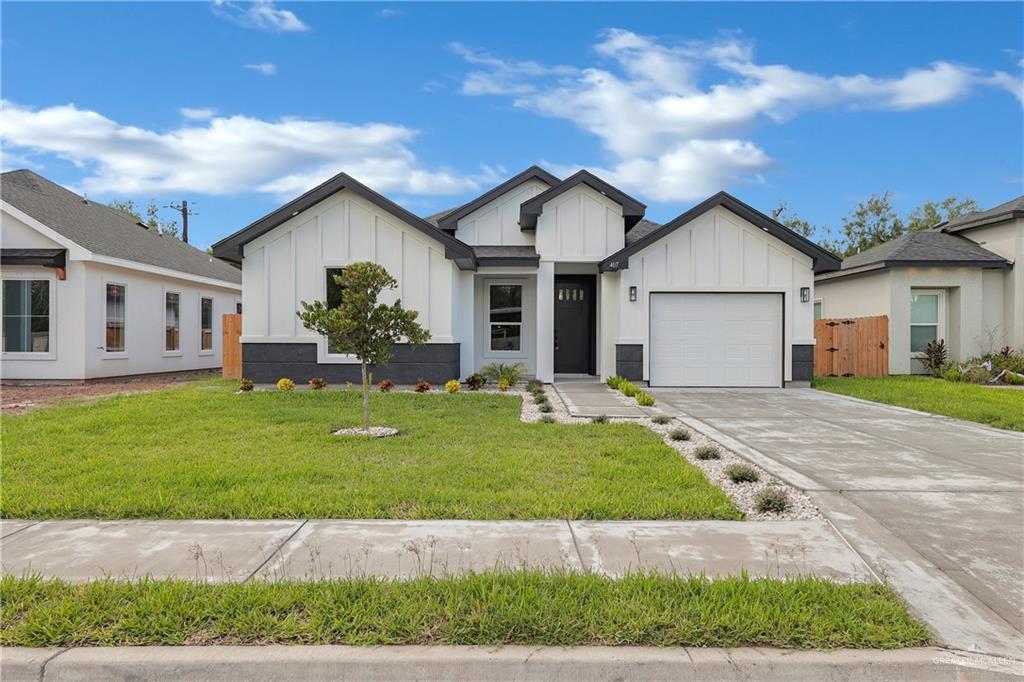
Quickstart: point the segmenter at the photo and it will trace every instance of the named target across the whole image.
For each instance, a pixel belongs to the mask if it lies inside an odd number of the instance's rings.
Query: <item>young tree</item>
[[[137,221],[146,225],[150,228],[159,230],[161,233],[178,238],[178,226],[176,220],[162,221],[159,218],[159,207],[152,198],[146,209],[146,218],[145,222],[134,204],[134,200],[128,200],[114,200],[109,203],[108,207],[118,210],[129,215]]]
[[[330,345],[339,352],[354,354],[360,360],[363,390],[363,429],[370,430],[369,392],[370,388],[369,364],[385,364],[391,360],[390,346],[403,339],[416,346],[430,339],[429,331],[416,322],[418,311],[404,310],[399,299],[390,305],[377,302],[381,291],[396,289],[397,281],[384,267],[370,262],[360,262],[345,267],[340,275],[334,275],[335,282],[342,288],[342,304],[332,309],[325,301],[301,302],[302,310],[296,313],[306,328],[327,338]]]
[[[915,232],[931,228],[944,221],[948,221],[967,213],[978,211],[979,207],[976,201],[969,197],[961,199],[954,195],[940,202],[929,200],[911,212],[907,221],[907,232]]]
[[[849,256],[903,235],[905,231],[903,220],[897,215],[891,201],[891,191],[880,195],[872,195],[866,201],[860,202],[855,210],[843,218],[843,226],[845,242],[844,256]]]

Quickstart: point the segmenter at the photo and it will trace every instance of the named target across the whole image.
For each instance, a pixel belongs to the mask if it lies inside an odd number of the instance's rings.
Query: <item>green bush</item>
[[[940,372],[941,378],[953,382],[960,382],[962,379],[962,374],[960,368],[957,366],[949,366]]]
[[[466,378],[466,384],[471,391],[478,391],[486,382],[486,378],[479,373],[475,373]]]
[[[518,363],[507,364],[505,363],[491,363],[481,368],[480,372],[487,378],[499,384],[503,379],[509,387],[516,385],[520,380],[524,368],[522,364]]]
[[[985,361],[990,361],[992,364],[993,374],[997,374],[1005,369],[1009,370],[1018,374],[1024,374],[1024,352],[1019,352],[1008,346],[1006,346],[996,353],[982,357],[978,360]]]
[[[550,413],[554,410],[550,403],[545,403],[538,406],[539,411],[543,413]]]
[[[663,425],[668,424],[671,420],[671,418],[665,415],[658,415],[653,417],[652,418],[652,422],[658,425]]]
[[[639,391],[636,395],[635,398],[639,406],[649,407],[654,405],[655,401],[654,397],[643,391]]]
[[[734,483],[758,482],[759,478],[759,471],[750,465],[742,464],[734,464],[726,468],[725,472],[729,479]]]
[[[781,513],[785,511],[789,508],[789,502],[787,494],[783,490],[776,488],[768,488],[757,493],[755,500],[755,509],[761,513]]]
[[[988,370],[983,367],[973,367],[961,371],[961,380],[968,383],[983,384],[991,380],[992,375]]]
[[[694,453],[695,458],[702,460],[715,460],[720,459],[720,454],[719,450],[716,446],[708,445],[706,446],[702,446],[696,449]]]
[[[592,418],[590,422],[597,424],[605,424],[609,422],[609,419],[607,415],[599,415]]]
[[[641,390],[631,383],[631,382],[623,380],[620,384],[619,389],[626,397],[633,397]]]
[[[535,378],[528,381],[526,385],[527,390],[531,392],[535,392],[539,391],[543,392],[544,386],[542,382]]]
[[[1008,384],[1013,385],[1024,385],[1024,377],[1019,376],[1021,375],[1007,373],[1002,376],[1002,381]]]
[[[613,375],[607,378],[606,383],[608,387],[614,390],[619,390],[622,383],[625,379],[617,375]]]
[[[686,441],[690,440],[691,434],[685,429],[676,429],[669,433],[671,440],[676,441]]]

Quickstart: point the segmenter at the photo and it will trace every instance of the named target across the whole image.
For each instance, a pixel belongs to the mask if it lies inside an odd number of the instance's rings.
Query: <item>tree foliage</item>
[[[145,221],[132,200],[127,200],[116,200],[109,202],[108,207],[124,212],[140,223],[144,224],[149,228],[158,230],[164,234],[178,238],[178,224],[176,220],[162,221],[159,216],[159,208],[155,200],[151,199],[145,210],[146,216]]]
[[[909,215],[907,221],[907,232],[915,232],[931,228],[940,223],[954,219],[962,215],[981,210],[974,199],[967,197],[961,199],[954,195],[947,198],[940,202],[930,200],[913,210]]]
[[[369,390],[371,379],[367,366],[386,364],[392,359],[391,346],[403,340],[414,345],[425,343],[430,337],[429,331],[416,322],[418,311],[403,309],[400,299],[389,305],[377,301],[382,292],[397,289],[397,280],[382,266],[369,262],[360,262],[345,267],[340,275],[332,276],[342,290],[341,305],[331,308],[326,301],[301,302],[302,311],[296,312],[306,329],[326,337],[331,348],[338,352],[354,355],[361,363],[364,411],[364,429],[369,429]]]

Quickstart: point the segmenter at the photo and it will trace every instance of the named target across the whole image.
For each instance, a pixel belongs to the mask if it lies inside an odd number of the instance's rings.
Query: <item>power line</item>
[[[190,210],[188,200],[183,200],[179,205],[170,204],[164,207],[177,211],[182,215],[182,240],[186,243],[188,243],[188,220],[189,216],[198,215]]]

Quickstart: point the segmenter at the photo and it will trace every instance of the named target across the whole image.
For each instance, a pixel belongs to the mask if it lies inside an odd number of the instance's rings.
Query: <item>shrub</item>
[[[429,392],[432,388],[431,384],[421,377],[414,385],[414,391],[418,393],[422,393]]]
[[[630,382],[625,380],[620,383],[619,390],[627,397],[633,397],[640,391],[637,387]]]
[[[510,383],[507,378],[499,378],[497,385],[499,391],[504,392],[510,389]]]
[[[539,406],[538,408],[541,413],[549,413],[553,412],[553,408],[548,402]]]
[[[635,397],[637,402],[639,406],[649,407],[655,405],[655,398],[644,391],[639,391]]]
[[[733,464],[726,468],[725,472],[729,479],[734,483],[758,482],[759,478],[759,473],[754,467],[744,464]]]
[[[612,375],[607,378],[606,383],[608,387],[614,390],[619,390],[621,385],[625,380],[624,378],[617,375]]]
[[[685,429],[674,429],[669,435],[672,441],[686,441],[690,440],[691,434]]]
[[[664,425],[668,424],[671,420],[671,418],[665,415],[658,415],[653,417],[652,418],[652,422],[658,425]]]
[[[312,390],[319,390],[324,389],[327,385],[327,381],[321,377],[316,377],[309,380],[308,384]]]
[[[287,378],[280,378],[276,384],[277,390],[282,391],[290,391],[294,390],[295,384],[291,379]]]
[[[990,372],[985,367],[973,367],[961,371],[961,380],[965,382],[979,384],[988,382],[992,376]]]
[[[527,390],[532,392],[536,392],[538,391],[543,392],[543,383],[537,379],[532,379],[527,382]]]
[[[951,366],[941,371],[941,377],[947,381],[958,382],[962,380],[962,374],[960,368],[957,366]]]
[[[504,363],[491,363],[481,368],[481,373],[487,378],[500,383],[501,380],[506,380],[507,387],[517,384],[520,380],[524,367],[519,363],[506,364]]]
[[[478,391],[487,381],[485,377],[477,372],[467,377],[466,382],[465,382],[471,391]]]
[[[708,445],[706,446],[702,446],[696,449],[694,453],[694,457],[699,460],[715,460],[720,459],[720,453],[718,448],[714,446]]]
[[[451,394],[459,392],[461,387],[461,383],[456,379],[451,379],[445,383],[444,389],[447,393]]]
[[[1002,375],[1002,379],[1006,384],[1015,385],[1024,385],[1024,376],[1007,371],[1007,372]]]
[[[544,394],[534,394],[533,398],[535,403],[539,405],[548,403],[549,401],[548,397]]]
[[[254,390],[254,382],[251,380],[243,377],[240,381],[239,388],[240,391],[247,392]]]
[[[599,424],[605,424],[609,422],[608,416],[604,414],[593,417],[591,420],[592,423]]]
[[[394,383],[389,380],[385,379],[380,381],[377,385],[380,391],[386,393],[391,391],[394,387]]]
[[[939,340],[930,342],[924,346],[922,362],[924,365],[933,376],[939,376],[941,371],[947,361],[948,354],[944,340],[940,339]]]
[[[546,414],[541,417],[539,421],[546,424],[556,423],[557,421],[552,415]]]
[[[776,488],[768,488],[757,493],[755,500],[755,509],[761,513],[783,513],[789,506],[789,502],[787,494],[783,490]]]
[[[1005,369],[1018,374],[1024,374],[1024,353],[1019,353],[1009,346],[1005,346],[997,353],[990,356],[983,357],[982,360],[987,360],[991,362],[993,373],[997,374]]]

